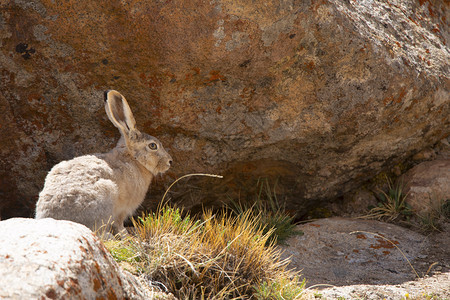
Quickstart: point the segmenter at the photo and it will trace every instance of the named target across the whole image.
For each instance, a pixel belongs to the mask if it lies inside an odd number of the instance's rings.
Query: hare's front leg
[[[115,216],[114,224],[113,225],[116,231],[116,234],[118,234],[123,238],[127,237],[128,233],[126,228],[124,226],[124,222],[127,217],[128,216],[126,212],[122,212]]]

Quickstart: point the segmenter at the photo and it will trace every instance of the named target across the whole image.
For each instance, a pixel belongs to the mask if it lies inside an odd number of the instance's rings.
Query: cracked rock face
[[[31,214],[48,170],[57,162],[79,155],[106,151],[113,147],[120,135],[107,119],[103,108],[102,91],[111,88],[119,90],[128,100],[141,130],[158,137],[170,151],[175,163],[167,178],[156,183],[145,206],[156,202],[156,194],[163,189],[163,183],[187,173],[219,173],[227,176],[223,181],[201,179],[197,184],[207,195],[192,195],[188,186],[178,185],[173,197],[189,207],[204,204],[218,204],[225,194],[237,195],[255,184],[259,177],[270,177],[273,183],[278,178],[278,189],[290,210],[299,214],[316,201],[332,199],[359,185],[379,172],[447,136],[449,131],[449,9],[440,1],[400,0],[383,3],[372,1],[235,1],[223,0],[201,1],[112,1],[108,2],[74,1],[17,0],[0,3],[0,167],[0,213],[2,218]]]

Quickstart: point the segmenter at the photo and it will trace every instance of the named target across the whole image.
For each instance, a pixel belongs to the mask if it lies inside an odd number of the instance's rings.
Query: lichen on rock
[[[78,155],[108,151],[118,139],[118,134],[105,117],[102,101],[102,90],[113,88],[125,95],[136,109],[137,122],[144,125],[143,131],[158,137],[168,146],[175,163],[168,179],[195,172],[227,174],[227,179],[223,183],[204,181],[201,189],[222,192],[195,200],[221,206],[225,194],[239,194],[238,187],[254,185],[259,177],[278,178],[288,208],[299,215],[318,201],[334,199],[417,152],[449,135],[449,91],[448,8],[440,1],[399,0],[386,2],[362,1],[228,1],[113,1],[109,2],[28,0],[0,2],[0,60],[2,67],[0,78],[0,214],[3,219],[14,216],[31,216],[47,171],[58,162]],[[151,188],[145,208],[153,206],[165,185],[163,179]],[[191,207],[189,197],[174,200]],[[186,188],[180,184],[177,195],[186,195]]]

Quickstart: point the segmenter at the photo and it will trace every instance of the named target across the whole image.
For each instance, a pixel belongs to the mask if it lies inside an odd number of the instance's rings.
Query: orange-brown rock
[[[223,181],[203,179],[201,187],[213,194],[233,192],[255,184],[259,176],[279,177],[279,186],[290,209],[299,214],[312,201],[333,198],[355,187],[380,171],[447,136],[449,132],[449,5],[437,0],[349,1],[239,0],[177,1],[86,1],[15,0],[0,2],[0,216],[5,218],[15,215],[30,215],[47,172],[56,162],[83,154],[106,151],[118,140],[118,131],[108,122],[103,109],[101,91],[110,88],[118,90],[127,97],[143,130],[160,138],[170,151],[175,163],[170,178],[193,172],[221,173],[227,176]],[[177,194],[186,194],[190,190],[180,184]],[[154,192],[163,187],[156,185]]]
[[[405,185],[404,190],[405,195],[407,195],[405,201],[411,206],[412,210],[420,216],[423,217],[429,216],[430,217],[445,209],[443,207],[448,202],[450,202],[450,159],[440,159],[432,161],[423,162],[414,167],[404,174],[401,178],[402,183]],[[445,211],[441,213],[445,215]]]

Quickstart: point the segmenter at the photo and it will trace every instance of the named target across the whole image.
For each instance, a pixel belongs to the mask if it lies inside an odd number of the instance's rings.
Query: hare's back
[[[61,162],[53,167],[47,176],[45,184],[50,183],[57,182],[61,185],[65,185],[69,186],[72,184],[95,184],[99,178],[109,179],[113,178],[113,170],[106,161],[99,157],[99,155],[84,155],[86,156],[77,157],[71,160]]]
[[[79,222],[89,226],[86,221],[81,220],[96,218],[103,214],[111,214],[113,198],[117,197],[118,191],[117,185],[113,179],[114,172],[107,162],[95,155],[89,155],[78,157],[68,161],[64,161],[54,166],[47,176],[36,207],[36,218],[51,217],[57,219],[64,219]]]

